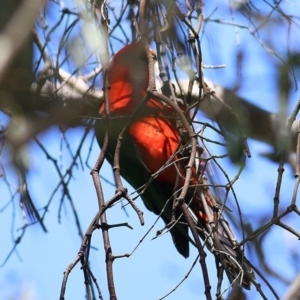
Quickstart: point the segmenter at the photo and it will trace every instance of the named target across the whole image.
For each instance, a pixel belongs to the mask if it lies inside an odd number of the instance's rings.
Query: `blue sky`
[[[74,217],[67,199],[63,202],[59,224],[58,215],[62,190],[60,188],[54,197],[45,221],[49,232],[45,235],[38,225],[29,227],[17,248],[0,272],[0,299],[45,300],[58,299],[64,271],[76,256],[80,246],[80,238],[74,221]],[[275,77],[279,61],[263,49],[246,30],[239,29],[236,36],[235,27],[215,24],[208,24],[206,35],[202,40],[203,64],[226,64],[226,69],[206,70],[204,76],[226,87],[233,87],[238,80],[236,66],[236,54],[238,49],[243,52],[245,59],[242,70],[241,85],[238,93],[250,101],[272,112],[278,111],[278,93]],[[156,231],[164,226],[160,220],[144,241],[130,258],[117,259],[114,263],[115,284],[119,299],[158,299],[168,293],[185,277],[196,258],[197,252],[192,248],[189,260],[182,258],[176,251],[168,233],[153,241]],[[269,146],[249,139],[252,158],[247,160],[246,167],[235,186],[243,216],[256,229],[259,225],[260,218],[266,214],[271,217],[272,212],[278,165],[261,157],[260,153],[271,150]],[[109,223],[128,222],[135,230],[122,227],[110,231],[111,244],[114,254],[130,253],[157,218],[143,206],[142,200],[138,199],[136,204],[143,210],[146,223],[144,227],[140,226],[136,215],[128,205],[126,208],[128,217],[119,204],[108,211]],[[97,212],[97,200],[89,170],[85,165],[94,132],[90,132],[82,150],[83,171],[80,164],[74,170],[69,190],[78,212],[83,232]],[[296,237],[278,227],[272,227],[262,245],[268,263],[280,274],[291,281],[299,271],[299,265],[293,263],[290,252],[300,253],[300,246]],[[28,182],[32,196],[38,207],[42,207],[49,199],[59,180],[51,161],[47,159],[36,144],[33,142],[27,147],[31,168]],[[22,215],[15,198],[14,205],[10,205],[1,213],[0,224],[0,237],[2,241],[0,256],[0,264],[4,261],[22,227]],[[39,139],[45,143],[50,153],[56,158],[63,173],[72,162],[60,132],[57,128],[53,127],[40,135]],[[200,266],[197,263],[186,281],[166,299],[204,299],[204,289]],[[103,246],[101,232],[97,231],[93,234],[91,257],[92,270],[97,278],[104,299],[108,299]],[[84,280],[79,264],[70,275],[65,299],[85,299]],[[282,186],[280,209],[285,209],[291,199],[294,183],[293,172],[287,165]],[[80,141],[83,132],[79,129],[69,129],[66,133],[71,149],[75,150]],[[208,15],[218,6],[215,17],[228,16],[222,1],[217,1],[206,6],[204,12]],[[6,149],[1,158],[6,169],[9,182],[14,183],[16,179],[12,170],[8,168],[10,150]],[[281,298],[285,292],[287,287],[272,277],[271,282]],[[223,159],[222,163],[232,178],[237,173],[237,167]],[[9,198],[5,182],[0,181],[1,203],[5,203]],[[94,141],[89,163],[92,167],[100,150]],[[295,227],[299,224],[299,218],[291,214],[283,220],[289,225]],[[103,188],[107,200],[115,193],[114,187],[104,183]],[[292,109],[299,97],[299,91],[292,91],[288,108]],[[111,168],[106,164],[100,174],[113,182]],[[210,274],[215,272],[214,259],[208,252],[207,261]],[[251,242],[245,252],[259,268],[259,263],[251,253]],[[248,299],[262,299],[253,288],[248,295]],[[291,48],[297,48],[299,42],[291,34]],[[212,296],[215,292],[215,276],[211,274]],[[269,299],[274,299],[263,283],[264,291]],[[259,38],[270,44],[266,35],[262,34]],[[278,40],[281,41],[284,32],[278,32]],[[244,25],[245,20],[241,17],[236,20]],[[236,44],[237,36],[241,41],[239,48]],[[0,114],[1,121],[5,123],[5,118]],[[288,7],[292,11],[297,11],[295,7]],[[225,280],[222,287],[228,286]],[[230,203],[234,210],[234,203]]]

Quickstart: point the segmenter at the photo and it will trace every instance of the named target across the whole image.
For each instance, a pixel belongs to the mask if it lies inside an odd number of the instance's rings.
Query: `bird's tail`
[[[39,223],[44,231],[44,232],[48,232],[44,224],[42,219],[39,214],[33,202],[28,190],[25,172],[23,170],[19,170],[20,184],[20,203],[22,210],[25,214],[25,216],[29,217],[31,223]]]

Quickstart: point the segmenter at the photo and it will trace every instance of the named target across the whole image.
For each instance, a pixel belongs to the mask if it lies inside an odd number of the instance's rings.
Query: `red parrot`
[[[169,199],[169,203],[161,216],[165,223],[169,225],[172,215],[172,209],[173,199],[179,195],[185,179],[185,165],[188,160],[188,149],[183,142],[175,120],[177,114],[168,106],[155,99],[151,99],[130,119],[131,122],[123,134],[123,140],[120,152],[120,170],[122,177],[128,181],[135,189],[142,187],[152,179],[147,187],[140,195],[147,208],[156,214],[160,214]],[[212,204],[212,194],[207,187],[203,187],[203,166],[193,167],[189,188],[185,200],[189,205],[189,211],[202,239],[206,241],[207,248],[215,255],[217,261],[222,263],[229,279],[232,283],[236,279],[245,289],[250,289],[250,284],[255,278],[254,272],[247,262],[240,248],[236,247],[237,241],[219,207]],[[115,55],[108,68],[106,75],[109,86],[108,91],[109,107],[106,112],[104,103],[100,108],[100,115],[105,118],[109,112],[109,142],[106,154],[106,158],[112,166],[118,135],[128,122],[130,117],[147,93],[149,72],[147,56],[141,42],[137,42],[126,46]],[[189,244],[188,227],[177,223],[170,231],[176,248],[184,257],[189,257]],[[102,146],[106,123],[99,120],[96,124],[96,132],[98,143]],[[214,232],[209,222],[210,217],[218,221]],[[180,208],[176,213],[177,218],[181,216]],[[185,222],[182,216],[179,222]]]

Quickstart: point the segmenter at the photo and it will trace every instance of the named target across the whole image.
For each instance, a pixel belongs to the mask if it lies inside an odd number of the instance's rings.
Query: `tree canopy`
[[[4,246],[1,252],[1,263],[5,274],[0,280],[0,286],[8,286],[2,293],[16,299],[25,299],[26,288],[10,287],[10,274],[32,265],[32,274],[20,272],[21,282],[30,277],[36,285],[47,286],[44,291],[37,288],[36,298],[86,299],[162,299],[167,295],[169,299],[212,299],[216,295],[221,299],[296,299],[300,294],[299,278],[292,282],[300,273],[299,219],[300,213],[297,203],[299,179],[299,84],[299,20],[300,4],[296,1],[174,1],[170,0],[132,1],[52,1],[30,0],[16,1],[2,0],[0,6],[0,144],[1,236]],[[145,49],[153,49],[158,57],[148,60],[150,75],[148,94],[165,96],[177,106],[184,102],[187,108],[184,119],[192,125],[205,158],[208,184],[223,208],[256,272],[256,281],[249,292],[230,286],[204,245],[207,257],[199,261],[199,247],[193,247],[190,258],[185,260],[174,251],[170,237],[160,218],[149,213],[140,200],[139,194],[108,165],[94,137],[94,123],[100,119],[99,106],[107,100],[106,70],[113,55],[123,47],[139,40],[144,41]],[[207,265],[208,274],[203,273],[203,264]],[[47,283],[40,283],[44,275]]]

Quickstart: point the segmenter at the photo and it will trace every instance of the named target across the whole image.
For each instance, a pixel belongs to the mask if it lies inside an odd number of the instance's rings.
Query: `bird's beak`
[[[153,49],[149,48],[149,50],[154,60],[157,61],[157,55],[155,51]]]

